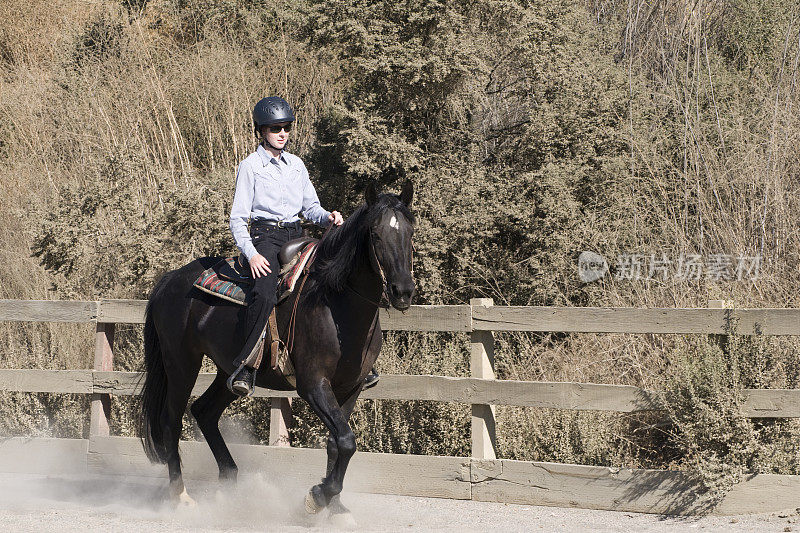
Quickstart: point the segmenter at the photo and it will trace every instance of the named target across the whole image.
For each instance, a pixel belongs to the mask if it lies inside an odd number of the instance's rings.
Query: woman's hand
[[[341,214],[337,211],[334,211],[329,214],[328,220],[333,224],[338,226],[342,224],[343,222],[343,218]]]
[[[270,265],[268,261],[260,254],[255,254],[249,261],[252,277],[257,278],[264,276],[271,272]]]

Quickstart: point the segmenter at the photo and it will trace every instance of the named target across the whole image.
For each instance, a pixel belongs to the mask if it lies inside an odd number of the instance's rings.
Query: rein
[[[317,248],[315,247],[303,270],[303,277],[296,294],[289,322],[287,326],[288,330],[286,338],[287,338],[286,347],[289,354],[293,350],[294,334],[296,322],[297,309],[302,291],[309,276],[310,270],[316,258],[317,252]],[[324,239],[333,227],[334,225],[332,221],[320,240]]]
[[[388,302],[382,304],[385,294],[385,289],[379,301],[375,301],[363,295],[356,290],[348,283],[347,283],[345,287],[362,299],[367,302],[380,308],[386,309],[390,309],[390,306]]]

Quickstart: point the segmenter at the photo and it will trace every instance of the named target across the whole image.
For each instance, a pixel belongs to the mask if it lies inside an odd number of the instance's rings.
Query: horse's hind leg
[[[220,480],[236,481],[238,473],[238,468],[219,430],[219,420],[225,409],[238,397],[228,390],[226,384],[227,375],[218,368],[217,376],[209,387],[191,406],[191,413],[197,421],[201,431],[207,442],[218,464]]]
[[[187,368],[172,368],[172,372],[167,371],[167,397],[162,414],[161,420],[166,451],[170,485],[170,496],[174,503],[193,506],[195,502],[188,496],[182,479],[181,462],[178,447],[182,426],[183,415],[200,368],[201,357],[186,358]]]

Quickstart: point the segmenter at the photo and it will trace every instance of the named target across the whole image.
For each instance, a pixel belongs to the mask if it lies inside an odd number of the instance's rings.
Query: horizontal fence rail
[[[748,335],[759,333],[766,335],[800,335],[800,309],[703,309],[659,308],[638,309],[634,308],[552,307],[522,307],[502,306],[482,307],[474,307],[472,318],[473,330],[548,332],[667,334],[724,334],[731,333]]]
[[[448,332],[503,331],[600,333],[667,334],[727,334],[800,335],[800,309],[776,308],[741,309],[572,307],[437,305],[415,305],[405,312],[380,309],[381,329],[399,331],[433,331]],[[0,300],[0,321],[39,322],[84,322],[130,324],[143,324],[146,301],[138,300],[61,301]]]
[[[95,322],[97,318],[97,312],[100,303],[96,301],[62,301],[40,300],[0,300],[0,321],[35,322]]]
[[[415,375],[382,375],[379,386],[362,392],[362,399],[435,401],[468,404],[472,410],[472,458],[411,456],[384,454],[358,454],[353,462],[393,471],[391,484],[383,486],[371,476],[355,477],[355,486],[375,492],[648,512],[689,513],[706,511],[693,483],[677,472],[619,469],[496,459],[495,405],[629,413],[659,410],[661,393],[627,385],[496,380],[494,370],[494,333],[507,331],[646,334],[767,335],[800,335],[800,309],[725,309],[722,301],[709,301],[709,308],[668,309],[532,307],[494,306],[491,299],[472,299],[469,305],[439,306],[412,306],[406,313],[380,309],[381,329],[398,331],[461,332],[470,335],[470,377]],[[137,396],[143,383],[143,373],[113,371],[113,345],[115,324],[144,324],[145,300],[56,301],[0,300],[0,321],[95,323],[94,368],[73,370],[0,369],[0,390],[13,392],[91,394],[90,424],[88,445],[66,439],[41,439],[32,446],[62,450],[68,455],[87,454],[87,465],[105,471],[112,463],[121,472],[135,473],[147,467],[138,440],[109,436],[110,396]],[[323,451],[289,449],[287,427],[292,423],[290,403],[297,392],[257,389],[254,396],[271,399],[270,446],[236,446],[237,454],[281,470],[283,464],[325,464]],[[788,489],[800,487],[800,476],[758,475],[739,485],[716,509],[720,513],[751,512],[800,507],[800,497],[786,494]],[[745,391],[741,415],[753,418],[800,418],[800,390],[754,389]],[[213,470],[203,443],[181,443],[204,476]],[[0,442],[0,453],[25,453],[25,444],[14,439]],[[214,374],[199,375],[192,394],[198,397],[212,382]],[[318,469],[309,469],[308,475],[319,476]]]
[[[383,374],[379,386],[362,392],[359,399],[388,400],[407,400],[534,407],[567,410],[586,410],[628,413],[659,410],[658,394],[635,386],[586,383],[517,381],[423,375],[399,375]],[[134,396],[140,394],[144,373],[135,372],[76,370],[0,369],[0,390],[14,392],[85,394],[107,394],[121,396]],[[746,389],[742,416],[754,418],[800,418],[800,389]],[[258,388],[252,396],[258,398],[298,398],[296,391],[281,391]],[[200,373],[191,395],[198,398],[208,387],[216,375],[211,373]]]

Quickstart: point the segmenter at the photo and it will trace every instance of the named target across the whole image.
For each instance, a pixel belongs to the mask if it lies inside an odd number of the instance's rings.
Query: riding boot
[[[374,366],[368,375],[364,377],[364,385],[363,389],[365,390],[372,387],[376,385],[380,377]]]
[[[245,397],[252,395],[255,387],[255,376],[256,370],[244,364],[242,364],[228,379],[226,383],[229,390],[238,396]]]

